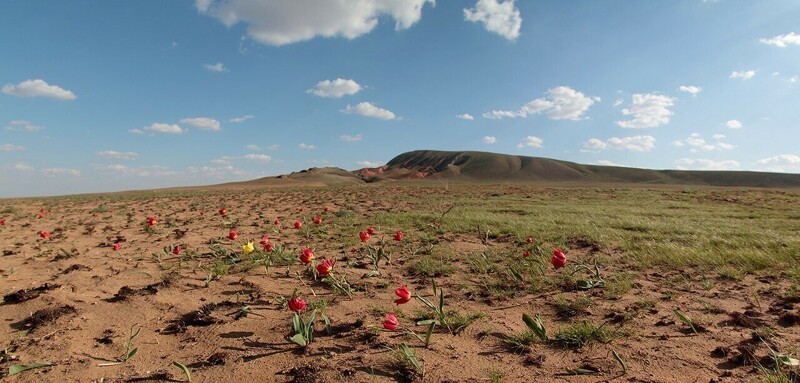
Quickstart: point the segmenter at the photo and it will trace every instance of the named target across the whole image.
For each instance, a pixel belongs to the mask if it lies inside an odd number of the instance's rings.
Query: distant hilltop
[[[707,171],[655,170],[612,166],[586,165],[553,159],[473,151],[447,151],[418,150],[400,154],[383,166],[375,168],[363,168],[352,172],[337,168],[314,168],[276,177],[268,177],[246,182],[250,185],[268,183],[335,185],[377,182],[394,180],[437,179],[452,181],[501,183],[505,182],[524,183],[552,182],[587,183],[662,184],[748,187],[791,188],[800,187],[800,174],[791,174],[744,171]]]

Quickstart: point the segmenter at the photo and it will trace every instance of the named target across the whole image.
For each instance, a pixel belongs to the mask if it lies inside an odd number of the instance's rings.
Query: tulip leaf
[[[776,358],[778,361],[784,365],[789,366],[795,367],[796,366],[800,366],[800,360],[793,358],[790,357],[786,355],[777,355]]]
[[[688,326],[690,327],[694,334],[698,334],[698,333],[691,319],[677,309],[674,309],[674,314],[684,323]]]
[[[435,324],[439,321],[435,319],[430,319],[428,320],[418,321],[416,324],[419,326],[434,324]]]
[[[404,342],[400,346],[400,350],[407,361],[418,371],[422,371],[422,368],[415,354],[414,350],[410,349]]]
[[[540,314],[536,314],[533,318],[527,314],[523,314],[523,320],[529,329],[541,340],[547,342],[548,338],[546,333],[546,329],[541,319]]]
[[[291,337],[290,340],[295,343],[304,348],[307,344],[307,342],[303,335],[298,333]]]
[[[24,371],[42,367],[52,366],[54,364],[51,362],[39,362],[26,365],[13,365],[9,366],[8,371],[8,376],[15,375],[19,373]]]
[[[190,383],[192,380],[191,374],[189,368],[183,364],[176,361],[173,361],[173,365],[181,370],[187,378],[187,379]]]
[[[522,282],[524,282],[524,280],[520,273],[511,266],[509,266],[509,270],[513,277],[519,281]]]
[[[130,359],[137,354],[138,350],[138,346],[137,348],[134,348],[127,353],[125,357],[125,359],[126,361]]]
[[[615,358],[620,365],[623,371],[623,374],[627,374],[627,366],[626,364],[618,353],[614,350],[612,350],[612,353]]]

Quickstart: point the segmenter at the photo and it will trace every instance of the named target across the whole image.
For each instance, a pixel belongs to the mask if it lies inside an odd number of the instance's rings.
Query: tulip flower
[[[527,258],[528,257],[532,254],[531,253],[529,250],[525,250],[527,251],[524,251],[522,255]]]
[[[315,257],[313,250],[309,249],[310,248],[306,248],[301,251],[301,254],[299,258],[301,262],[307,265],[311,263],[311,262]]]
[[[318,224],[322,223],[322,217],[318,217],[320,216],[313,218],[313,222],[316,224]]]
[[[262,238],[259,243],[261,244],[259,245],[265,246],[269,241],[269,239],[267,235],[263,235]]]
[[[173,247],[172,253],[175,255],[179,255],[182,251],[182,249],[180,245]]]
[[[295,229],[300,229],[302,226],[302,222],[298,221],[295,221],[293,225]]]
[[[201,211],[199,212],[200,216],[204,216],[205,214],[205,212],[203,211]]]
[[[272,243],[266,243],[268,244],[264,245],[264,250],[267,252],[271,252],[273,250],[273,246]]]
[[[304,300],[294,297],[288,301],[288,306],[290,310],[296,313],[298,313],[302,311],[306,308],[306,303]]]
[[[43,212],[37,215],[38,220],[39,219],[45,218],[46,214]]]
[[[360,240],[363,242],[368,242],[371,236],[367,231],[360,231],[359,234]]]
[[[225,215],[227,213],[227,209],[226,208],[222,208],[219,210],[219,214],[221,215]]]
[[[333,262],[331,260],[327,259],[321,262],[321,264],[317,265],[316,269],[320,276],[328,276],[332,270],[333,266]]]
[[[228,238],[231,240],[235,240],[237,237],[238,239],[238,231],[232,230],[231,230],[228,235]]]
[[[395,293],[398,297],[394,302],[399,305],[404,304],[410,301],[411,299],[411,294],[407,287],[408,286],[402,285],[397,289],[396,288]]]
[[[150,226],[154,226],[157,224],[158,220],[156,216],[152,216],[147,218],[147,224]]]
[[[120,243],[115,243],[113,246],[113,250],[116,251],[117,251],[121,250],[122,246]]]
[[[531,243],[533,243],[533,238],[529,236],[526,240],[526,242],[530,244]]]
[[[6,224],[6,220],[4,219],[0,219],[0,226],[2,226]]]
[[[328,212],[329,211],[329,207],[325,207],[323,210],[324,212]]]
[[[565,266],[566,262],[566,257],[564,253],[559,249],[554,249],[552,255],[551,262],[553,266],[557,269],[558,269]]]
[[[366,230],[369,235],[374,235],[375,231],[375,228],[371,226],[366,229],[368,230]]]
[[[385,317],[385,320],[383,324],[384,329],[389,330],[393,330],[397,328],[399,324],[399,321],[397,317],[394,313],[387,313]]]
[[[42,239],[49,239],[51,235],[49,232],[45,231],[41,231],[40,230],[39,235]]]
[[[274,223],[274,225],[279,226],[281,225],[281,221],[279,220],[275,220]]]
[[[404,235],[403,234],[401,231],[397,231],[394,236],[393,239],[396,241],[402,241]]]
[[[247,244],[243,245],[242,246],[242,250],[245,255],[248,255],[256,250],[255,249],[253,242],[248,241]]]

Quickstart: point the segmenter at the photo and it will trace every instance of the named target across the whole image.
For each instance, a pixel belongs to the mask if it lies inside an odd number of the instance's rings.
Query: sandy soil
[[[481,316],[462,331],[436,331],[429,347],[399,330],[383,331],[384,313],[396,310],[402,327],[424,332],[424,327],[413,326],[413,320],[424,307],[417,299],[396,307],[394,289],[405,283],[412,292],[431,298],[430,278],[410,275],[407,265],[423,228],[377,226],[371,243],[402,230],[406,235],[401,243],[386,242],[396,251],[391,264],[381,263],[380,276],[370,276],[368,263],[350,252],[352,247],[362,248],[357,236],[378,212],[416,207],[393,205],[390,198],[373,199],[375,189],[364,188],[317,190],[312,196],[301,190],[241,191],[103,202],[93,198],[2,201],[16,209],[0,215],[7,222],[0,229],[0,293],[5,295],[0,314],[5,327],[0,333],[0,348],[12,353],[1,366],[47,361],[54,364],[4,379],[22,382],[89,382],[186,381],[185,376],[171,363],[175,360],[190,367],[195,382],[241,381],[350,382],[414,381],[447,382],[602,382],[739,382],[759,379],[758,361],[764,363],[771,347],[797,356],[800,337],[800,300],[782,296],[788,285],[776,277],[748,275],[739,281],[682,270],[629,270],[612,262],[622,256],[622,250],[574,240],[566,251],[570,262],[588,262],[599,254],[611,260],[606,272],[630,271],[632,288],[615,297],[601,287],[582,292],[569,285],[535,294],[522,292],[505,298],[484,294],[465,262],[454,261],[457,272],[435,279],[445,292],[447,306],[464,314],[479,312]],[[236,265],[206,285],[207,270],[214,262],[208,246],[213,243],[237,253],[248,238],[257,242],[265,235],[294,254],[304,246],[314,247],[317,259],[333,259],[357,290],[351,298],[333,293],[327,285],[313,278],[302,264],[244,269]],[[535,342],[515,350],[506,339],[525,331],[522,314],[540,313],[549,332],[586,320],[617,331],[611,342],[592,342],[575,349]],[[315,341],[305,350],[290,342],[292,314],[283,302],[294,293],[310,302],[329,300],[326,313],[332,323],[329,334],[318,321]],[[519,254],[521,246],[514,238],[492,238],[485,244],[476,236],[444,235],[437,239],[465,253],[488,248]],[[396,350],[402,342],[412,346],[424,367],[424,377],[399,361]],[[556,300],[589,297],[592,305],[582,311],[558,316]],[[142,329],[133,343],[139,352],[124,364],[103,367],[122,358],[130,330],[136,324]],[[678,308],[694,319],[701,331],[695,336],[672,312]],[[345,219],[335,213],[354,203],[361,207],[360,216]],[[178,244],[195,257],[162,254],[162,249]],[[297,219],[319,236],[290,228]],[[235,222],[240,238],[227,240],[230,221]],[[564,369],[592,370],[590,375],[568,375]],[[150,234],[145,220],[156,215],[159,221]],[[628,366],[625,374],[611,352],[616,351]],[[320,214],[325,220],[316,227],[310,219]],[[39,231],[50,231],[50,239],[41,239]],[[245,304],[252,313],[237,315]],[[224,217],[217,212],[222,207],[229,209]],[[700,289],[707,276],[713,282]],[[343,233],[327,238],[325,233]]]

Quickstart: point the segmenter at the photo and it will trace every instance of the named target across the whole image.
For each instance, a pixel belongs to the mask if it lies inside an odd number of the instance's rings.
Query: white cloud
[[[115,159],[134,160],[140,155],[135,152],[121,152],[110,150],[108,151],[101,151],[96,153],[98,156],[111,159]]]
[[[237,117],[229,119],[228,122],[235,123],[241,123],[251,119],[255,117],[252,115],[245,115],[243,116]]]
[[[245,147],[247,150],[256,151],[260,151],[262,150],[259,146],[254,144],[250,144]]]
[[[760,39],[761,43],[778,47],[784,48],[791,44],[796,45],[800,45],[800,35],[793,32],[791,32],[782,35],[778,35],[772,38],[764,38]]]
[[[515,7],[514,0],[507,0],[500,2],[497,0],[478,0],[473,9],[463,9],[465,21],[476,22],[482,22],[486,30],[500,35],[509,40],[514,40],[519,37],[522,20],[519,10]]]
[[[623,104],[625,99],[619,98],[615,100],[612,106],[615,107],[617,107]]]
[[[550,119],[557,120],[580,120],[591,105],[601,100],[597,97],[590,97],[586,96],[582,93],[567,86],[561,86],[548,90],[547,96],[533,100],[522,106],[518,111],[496,110],[482,114],[484,118],[492,119],[513,118],[519,117],[524,118],[530,115],[545,113]]]
[[[132,134],[143,134],[145,133],[144,130],[136,128],[132,128],[134,129],[129,129],[128,132]]]
[[[279,149],[279,145],[275,144],[273,144],[266,148],[269,150],[277,150]]]
[[[41,126],[35,125],[28,121],[24,120],[14,120],[5,125],[5,130],[11,131],[30,132],[35,132],[43,129]]]
[[[496,137],[492,136],[486,136],[482,138],[482,142],[486,144],[493,144],[497,142],[497,141]]]
[[[162,133],[179,134],[184,133],[185,130],[179,126],[174,124],[154,123],[149,126],[145,127],[142,129],[132,129],[128,131],[136,134],[140,134],[145,131],[149,131],[157,133]]]
[[[224,64],[219,62],[215,64],[204,64],[203,66],[206,70],[219,73],[228,71],[228,69],[224,67]]]
[[[724,150],[731,150],[736,146],[720,141],[726,137],[720,134],[712,135],[716,142],[708,142],[698,133],[692,133],[689,137],[683,140],[678,140],[673,142],[673,146],[682,147],[687,146],[691,152],[696,152],[699,150],[707,151]]]
[[[195,118],[185,118],[180,120],[181,123],[192,126],[196,128],[201,130],[216,131],[220,131],[220,122],[214,119],[205,117],[199,117]]]
[[[81,172],[80,171],[76,169],[58,168],[48,168],[43,171],[44,176],[68,175],[75,176],[80,176]]]
[[[222,157],[209,161],[214,164],[225,165],[230,165],[234,159],[234,158],[227,156],[222,156]]]
[[[312,144],[309,144],[301,143],[297,146],[301,149],[306,150],[311,150],[316,149],[316,146]]]
[[[24,150],[26,149],[22,146],[11,144],[3,144],[1,145],[0,146],[0,152],[25,151]]]
[[[121,164],[96,164],[92,166],[92,169],[100,173],[107,173],[119,176],[155,177],[164,177],[180,175],[181,172],[172,170],[163,166],[155,165],[131,168]]]
[[[517,147],[521,149],[527,147],[542,148],[543,144],[543,140],[541,138],[534,136],[527,136],[522,142],[517,145]]]
[[[74,100],[78,97],[71,91],[67,90],[55,85],[49,85],[46,81],[39,79],[29,79],[15,85],[11,84],[6,84],[2,89],[3,93],[19,97],[45,97],[63,100]]]
[[[347,142],[357,142],[362,140],[363,136],[359,133],[354,136],[343,134],[340,137],[341,140]]]
[[[678,88],[679,92],[680,91],[692,94],[694,96],[695,96],[704,90],[700,87],[699,87],[692,85],[683,85]]]
[[[598,159],[597,164],[605,166],[612,166],[621,167],[625,167],[625,165],[613,162],[609,160],[599,160]]]
[[[357,161],[356,164],[364,168],[376,168],[384,165],[384,164],[380,162],[366,161]]]
[[[271,156],[264,154],[247,154],[245,157],[246,159],[256,161],[264,162],[268,162],[272,160]]]
[[[648,136],[638,135],[640,136],[618,137],[612,137],[606,140],[591,138],[584,143],[581,149],[582,152],[596,153],[608,149],[633,151],[634,152],[648,152],[654,148],[655,138],[652,136],[646,135]]]
[[[458,115],[455,117],[464,120],[474,120],[474,116],[468,113],[464,113],[464,114]]]
[[[238,176],[247,174],[231,165],[226,166],[216,167],[205,166],[199,167],[193,166],[187,167],[187,172],[190,174],[199,174],[205,177],[223,178],[233,176]]]
[[[728,160],[716,161],[708,159],[697,159],[683,158],[675,161],[675,164],[678,169],[685,170],[733,170],[738,169],[740,165],[738,161],[732,160]]]
[[[740,121],[736,120],[729,120],[726,122],[726,126],[730,129],[739,129],[743,127],[743,125]]]
[[[279,46],[308,40],[318,37],[342,37],[353,39],[370,32],[376,27],[383,16],[387,16],[395,20],[395,30],[407,29],[420,20],[423,6],[429,2],[433,4],[435,0],[356,0],[352,1],[286,0],[195,0],[195,6],[199,12],[213,17],[229,27],[241,22],[247,24],[246,32],[249,37],[258,42],[269,45]]]
[[[18,162],[11,166],[11,169],[16,171],[25,172],[31,171],[35,169],[33,167],[21,162]]]
[[[756,161],[756,164],[761,165],[763,170],[775,172],[800,172],[800,156],[789,154],[781,154]]]
[[[362,102],[354,106],[348,105],[342,112],[346,114],[358,114],[364,116],[376,118],[384,120],[391,120],[396,118],[395,114],[389,110],[378,107],[368,102]]]
[[[346,79],[338,78],[332,81],[328,80],[321,81],[316,84],[315,88],[306,90],[306,93],[310,93],[321,97],[332,98],[340,98],[346,95],[353,95],[364,89],[357,82],[351,79]]]
[[[623,108],[621,112],[625,116],[632,116],[632,119],[616,121],[617,125],[623,128],[651,128],[660,126],[668,123],[673,112],[668,109],[674,105],[674,99],[667,96],[655,94],[633,94],[630,108]]]
[[[745,71],[733,71],[729,77],[729,78],[747,80],[755,76],[756,72],[753,70],[749,70]]]

